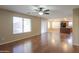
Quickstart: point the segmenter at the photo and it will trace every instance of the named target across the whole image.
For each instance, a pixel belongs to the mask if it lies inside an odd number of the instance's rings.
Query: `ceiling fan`
[[[49,15],[50,14],[49,11],[51,10],[47,9],[41,7],[37,9],[34,10],[36,11],[40,14],[38,15],[43,15],[44,14]]]

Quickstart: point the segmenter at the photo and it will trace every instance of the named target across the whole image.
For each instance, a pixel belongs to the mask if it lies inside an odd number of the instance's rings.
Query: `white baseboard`
[[[10,43],[17,41],[24,39],[26,39],[24,38],[21,39],[13,40],[6,42],[0,44],[1,45],[2,45]],[[26,38],[27,38],[39,35],[41,34],[36,34],[38,35],[34,35],[27,37]]]
[[[41,33],[41,34],[45,34],[49,32],[43,32],[45,33]]]

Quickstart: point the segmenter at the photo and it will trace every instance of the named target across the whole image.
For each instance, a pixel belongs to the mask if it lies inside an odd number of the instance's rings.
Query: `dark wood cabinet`
[[[70,34],[72,32],[72,28],[60,28],[60,32],[62,33],[66,33]]]
[[[68,33],[68,34],[72,32],[72,28],[67,28],[68,22],[69,21],[62,21],[61,23],[60,32],[63,33]]]

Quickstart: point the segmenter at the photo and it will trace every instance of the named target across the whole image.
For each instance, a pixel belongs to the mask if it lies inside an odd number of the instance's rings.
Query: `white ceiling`
[[[0,5],[0,8],[3,9],[4,9],[12,11],[21,13],[26,14],[32,15],[35,16],[41,16],[37,13],[39,12],[37,12],[33,9],[36,9],[40,7],[42,7],[46,9],[50,9],[50,14],[48,15],[43,15],[40,17],[45,17],[50,19],[57,18],[68,17],[72,17],[73,13],[73,8],[79,8],[79,6],[77,5]]]

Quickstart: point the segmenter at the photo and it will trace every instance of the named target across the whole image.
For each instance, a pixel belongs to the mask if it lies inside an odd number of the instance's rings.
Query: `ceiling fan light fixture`
[[[39,15],[43,15],[43,12],[39,12]]]

